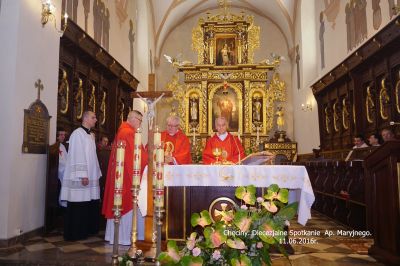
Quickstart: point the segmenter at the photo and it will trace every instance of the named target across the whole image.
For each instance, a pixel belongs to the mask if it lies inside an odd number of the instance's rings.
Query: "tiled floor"
[[[290,225],[290,231],[303,233],[295,237],[291,236],[290,241],[304,242],[292,245],[296,253],[290,256],[291,265],[325,265],[330,266],[338,265],[342,266],[351,265],[384,265],[378,263],[372,258],[367,255],[367,250],[372,243],[372,239],[359,237],[348,237],[337,235],[338,230],[350,230],[317,213],[313,212],[313,217],[308,223],[306,228],[294,222]],[[110,265],[111,261],[112,246],[105,243],[101,235],[82,241],[74,242],[66,242],[59,233],[56,232],[46,237],[37,237],[30,239],[24,243],[12,247],[8,249],[0,249],[0,265]],[[272,255],[273,261],[273,265],[290,265],[289,261],[280,255]],[[307,232],[320,232],[320,236],[306,236]],[[120,254],[126,253],[128,247],[120,246]],[[335,234],[331,236],[324,235],[326,231]]]

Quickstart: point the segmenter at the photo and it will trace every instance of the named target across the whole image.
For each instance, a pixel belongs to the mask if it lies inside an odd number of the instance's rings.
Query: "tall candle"
[[[115,187],[114,196],[114,205],[117,206],[121,206],[122,204],[122,200],[121,191],[123,187],[124,168],[124,164],[125,148],[126,144],[125,141],[120,141],[117,143],[116,160],[115,180],[115,184],[114,189]]]
[[[161,134],[158,129],[158,127],[156,127],[156,130],[154,134],[154,146],[156,147],[160,145],[161,145]]]
[[[140,128],[138,128],[135,134],[134,143],[134,145],[136,145],[140,146],[142,143],[142,136]]]
[[[134,186],[139,186],[140,184],[141,161],[141,150],[140,148],[142,144],[141,141],[141,133],[140,128],[138,128],[134,139],[134,151],[133,174],[133,178],[132,182]]]
[[[159,163],[163,163],[164,161],[164,149],[160,148],[162,149],[157,149],[156,152],[156,162]]]

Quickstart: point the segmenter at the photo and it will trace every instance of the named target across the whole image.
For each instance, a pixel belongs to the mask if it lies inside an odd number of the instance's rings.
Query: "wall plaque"
[[[35,84],[35,86],[38,90],[38,97],[35,102],[30,105],[29,108],[24,110],[24,130],[22,150],[23,153],[44,154],[46,153],[47,148],[49,141],[49,137],[50,117],[47,108],[40,100],[40,92],[43,88],[40,78]]]

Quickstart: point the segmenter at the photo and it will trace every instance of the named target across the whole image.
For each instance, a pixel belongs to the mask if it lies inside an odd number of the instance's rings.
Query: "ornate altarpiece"
[[[179,84],[178,75],[174,76],[171,82],[167,85],[168,89],[173,91],[173,99],[179,103],[174,112],[181,117],[183,131],[195,141],[195,161],[197,155],[201,154],[207,137],[214,132],[214,120],[217,115],[226,116],[229,126],[227,130],[234,134],[240,134],[243,143],[246,150],[257,148],[259,144],[268,140],[270,133],[274,126],[275,102],[286,100],[285,83],[281,81],[277,70],[280,64],[280,56],[275,56],[256,65],[253,61],[254,50],[260,47],[260,27],[254,25],[252,16],[238,15],[227,13],[226,8],[224,13],[213,15],[207,14],[207,18],[201,18],[192,32],[192,47],[197,53],[198,64],[185,61],[174,64],[178,71],[184,73],[184,85]],[[192,138],[195,133],[197,138]]]

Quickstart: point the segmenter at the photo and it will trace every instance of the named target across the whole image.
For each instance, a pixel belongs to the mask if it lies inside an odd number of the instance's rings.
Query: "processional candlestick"
[[[122,193],[123,187],[124,167],[124,163],[125,149],[126,145],[125,141],[120,141],[117,143],[116,162],[115,184],[114,187],[114,209],[113,207],[114,215],[114,241],[113,246],[112,265],[119,265],[118,259],[119,229],[119,225],[121,216],[122,206]]]
[[[134,141],[134,158],[133,167],[132,188],[131,186],[133,204],[132,219],[131,247],[128,251],[129,256],[134,259],[139,259],[142,255],[142,251],[137,249],[136,245],[137,237],[137,224],[138,202],[138,197],[140,189],[140,183],[141,175],[140,177],[141,169],[141,154],[142,136],[140,128],[138,128],[135,134]]]

